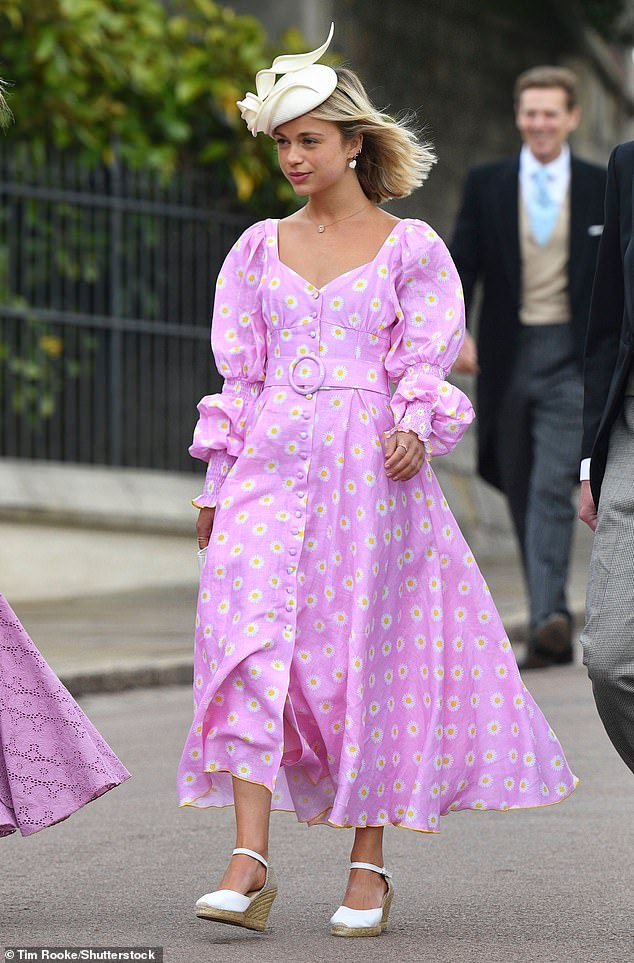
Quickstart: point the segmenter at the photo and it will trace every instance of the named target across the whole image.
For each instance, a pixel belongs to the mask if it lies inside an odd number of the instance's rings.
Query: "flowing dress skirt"
[[[381,435],[394,421],[388,405],[360,392],[321,391],[313,398],[278,405],[273,388],[263,389],[256,425],[223,487],[200,588],[195,651],[195,713],[178,775],[181,805],[221,806],[233,803],[231,775],[267,786],[272,791],[272,809],[294,810],[301,821],[342,826],[396,825],[437,833],[440,814],[462,809],[497,810],[547,805],[567,797],[577,785],[556,736],[520,678],[513,651],[482,574],[452,514],[429,462],[410,482],[394,482],[384,474]],[[289,469],[289,445],[301,471],[301,448],[310,444],[309,430],[314,432],[313,461],[307,478],[271,470],[280,464]]]
[[[19,830],[25,837],[66,818],[80,808],[128,779],[130,775],[62,684],[38,651],[4,597],[0,593],[0,837]]]

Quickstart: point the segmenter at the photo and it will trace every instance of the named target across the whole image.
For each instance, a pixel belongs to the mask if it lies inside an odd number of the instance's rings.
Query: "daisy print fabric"
[[[441,814],[462,809],[500,810],[553,804],[569,796],[576,784],[557,738],[521,680],[507,636],[483,578],[435,478],[430,459],[452,450],[474,417],[469,400],[445,378],[463,343],[464,313],[460,281],[444,243],[426,223],[407,218],[397,223],[373,260],[318,289],[280,262],[276,220],[261,221],[245,232],[228,255],[217,283],[211,339],[217,365],[226,380],[221,394],[202,398],[191,453],[209,463],[204,490],[195,505],[216,507],[214,527],[201,580],[195,631],[194,716],[177,774],[181,806],[210,807],[232,804],[232,775],[270,788],[273,809],[294,811],[302,822],[358,827],[390,824],[437,833]],[[391,481],[384,473],[382,435],[396,429],[412,431],[424,442],[428,458],[422,470],[408,482]]]

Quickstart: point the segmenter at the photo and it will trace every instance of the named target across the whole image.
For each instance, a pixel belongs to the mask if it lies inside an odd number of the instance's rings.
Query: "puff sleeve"
[[[245,435],[265,378],[266,354],[266,335],[259,295],[260,282],[264,271],[265,235],[263,222],[259,222],[245,231],[228,254],[217,280],[212,321],[211,344],[218,371],[225,379],[221,393],[203,397],[198,405],[199,417],[189,451],[192,456],[209,462],[203,492],[193,503],[196,507],[215,507],[224,479],[244,446]]]
[[[385,363],[389,378],[397,383],[391,402],[396,424],[387,435],[398,431],[413,431],[424,442],[429,457],[446,454],[454,448],[474,418],[473,407],[465,394],[447,381],[446,377],[458,354],[464,338],[464,305],[461,282],[448,250],[438,235],[425,222],[413,221],[405,230],[401,247],[401,258],[393,278],[393,291],[396,303],[396,322],[391,329],[391,344]]]

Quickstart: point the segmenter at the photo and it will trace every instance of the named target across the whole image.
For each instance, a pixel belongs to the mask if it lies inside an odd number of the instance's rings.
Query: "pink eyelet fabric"
[[[26,836],[63,820],[83,806],[128,779],[130,775],[41,656],[4,597],[0,594],[0,837],[18,830]]]

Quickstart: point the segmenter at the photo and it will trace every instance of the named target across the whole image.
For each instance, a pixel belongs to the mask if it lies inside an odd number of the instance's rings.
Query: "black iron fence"
[[[219,387],[209,347],[209,318],[215,277],[223,257],[248,220],[212,210],[213,186],[202,173],[188,173],[163,184],[157,175],[128,170],[118,163],[89,171],[68,153],[36,157],[26,148],[3,148],[0,154],[0,455],[98,464],[180,470],[194,467],[187,453],[198,397]]]

